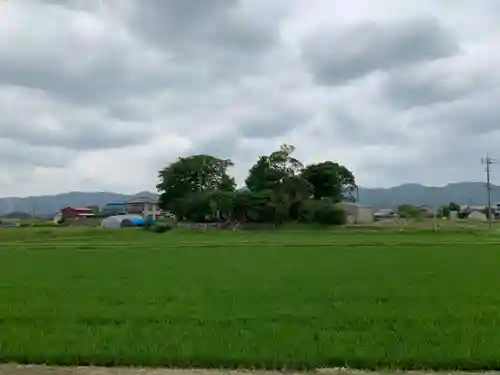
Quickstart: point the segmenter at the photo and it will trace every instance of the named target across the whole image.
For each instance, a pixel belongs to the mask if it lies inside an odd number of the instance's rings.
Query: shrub
[[[159,225],[153,228],[156,233],[165,233],[172,230],[172,227],[170,225],[164,224],[166,225]]]
[[[147,217],[144,222],[143,227],[144,229],[149,230],[153,225],[153,219],[151,217]]]
[[[345,211],[337,207],[330,203],[326,203],[317,207],[314,213],[314,222],[325,225],[346,225],[347,219]]]
[[[299,209],[299,218],[302,223],[314,223],[324,225],[346,225],[347,219],[345,211],[335,206],[333,202],[329,200],[314,200],[307,200],[302,203]]]

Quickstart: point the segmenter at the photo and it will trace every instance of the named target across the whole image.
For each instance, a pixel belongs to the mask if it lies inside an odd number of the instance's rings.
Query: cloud
[[[367,75],[376,71],[387,71],[395,68],[414,65],[420,63],[454,55],[458,52],[458,45],[451,35],[446,32],[439,24],[439,20],[434,17],[418,17],[412,19],[386,24],[382,24],[372,21],[365,21],[347,28],[335,29],[321,29],[305,38],[303,42],[303,58],[309,65],[318,83],[325,84],[337,84]]]
[[[385,75],[382,85],[382,94],[386,96],[392,104],[403,109],[420,106],[429,106],[445,102],[451,102],[475,94],[488,92],[496,87],[500,81],[500,75],[495,68],[498,63],[498,57],[486,52],[452,58],[444,59],[412,67],[399,69]]]
[[[42,91],[17,87],[2,87],[0,91],[0,108],[2,108],[2,118],[3,124],[0,128],[0,138],[20,142],[27,146],[41,146],[56,147],[73,150],[108,149],[142,143],[152,136],[143,130],[143,124],[107,118],[99,109],[79,108],[54,101]]]
[[[243,183],[248,169],[258,157],[288,142],[297,146],[297,156],[307,163],[325,160],[339,161],[353,170],[362,186],[387,186],[411,181],[431,184],[484,179],[479,159],[489,150],[493,155],[500,138],[499,126],[500,74],[496,68],[500,60],[496,47],[500,31],[496,0],[458,1],[451,13],[446,1],[414,1],[380,0],[375,6],[372,1],[302,0],[163,0],[99,0],[20,0],[0,3],[0,195],[30,195],[75,190],[109,190],[129,192],[155,188],[158,170],[180,156],[195,153],[208,153],[231,159],[237,164],[233,171],[239,183]]]

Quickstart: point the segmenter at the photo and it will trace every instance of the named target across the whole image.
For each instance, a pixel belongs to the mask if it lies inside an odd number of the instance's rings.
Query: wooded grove
[[[231,160],[218,158],[210,155],[194,155],[180,158],[160,171],[157,188],[160,194],[160,204],[162,208],[171,211],[181,220],[205,222],[209,221],[236,220],[244,222],[264,222],[281,223],[286,221],[307,222],[338,225],[345,223],[345,213],[334,205],[343,200],[354,201],[353,195],[356,185],[353,173],[344,166],[331,161],[305,165],[299,160],[293,157],[295,146],[285,144],[269,155],[261,156],[250,169],[243,188],[237,190],[235,180],[228,173],[229,168],[235,166]]]

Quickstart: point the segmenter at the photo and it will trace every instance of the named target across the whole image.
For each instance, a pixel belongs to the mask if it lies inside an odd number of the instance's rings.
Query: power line
[[[492,228],[492,216],[491,193],[492,189],[491,182],[491,178],[492,164],[495,164],[497,161],[493,159],[487,153],[486,157],[481,159],[481,162],[484,166],[485,164],[486,180],[487,199],[488,205],[488,209],[487,214],[488,220],[488,224],[490,231]]]

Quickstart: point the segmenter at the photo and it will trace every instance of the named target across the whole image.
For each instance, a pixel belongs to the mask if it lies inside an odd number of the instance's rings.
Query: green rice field
[[[489,370],[500,369],[500,235],[484,233],[420,232],[389,233],[365,230],[246,232],[174,232],[159,234],[138,230],[12,228],[0,230],[0,362],[39,363],[67,365],[114,365],[246,368],[311,368],[341,366],[372,369],[380,368]]]

